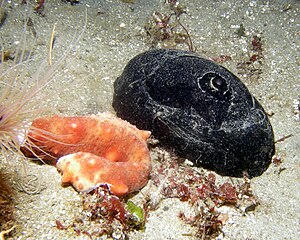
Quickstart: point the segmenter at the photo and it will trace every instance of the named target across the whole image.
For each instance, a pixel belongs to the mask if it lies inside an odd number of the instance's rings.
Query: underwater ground
[[[239,1],[234,0],[226,1],[183,0],[175,1],[151,0],[127,0],[45,1],[44,8],[39,8],[34,1],[3,1],[0,13],[0,39],[4,49],[9,49],[12,55],[22,41],[23,37],[27,36],[26,52],[32,51],[31,61],[24,70],[28,76],[38,69],[40,62],[48,57],[50,36],[54,25],[56,26],[53,53],[53,60],[64,58],[64,63],[59,69],[52,82],[46,87],[35,102],[43,108],[52,108],[57,113],[65,115],[77,115],[94,114],[105,111],[114,112],[112,107],[113,83],[121,73],[129,60],[138,54],[151,48],[163,48],[193,49],[201,56],[219,62],[239,77],[263,106],[270,117],[276,140],[276,157],[264,174],[251,180],[251,192],[242,192],[249,195],[248,202],[243,201],[232,204],[227,203],[214,209],[220,213],[207,217],[218,217],[208,221],[211,225],[205,227],[216,233],[199,233],[199,228],[203,227],[201,221],[186,217],[203,208],[191,204],[190,200],[168,195],[160,196],[164,183],[159,177],[173,177],[174,171],[162,176],[153,173],[148,185],[138,194],[130,199],[138,205],[142,205],[152,201],[153,208],[149,210],[143,229],[121,232],[125,229],[116,223],[112,224],[114,232],[110,234],[113,239],[199,239],[203,238],[232,239],[299,239],[300,235],[300,166],[299,162],[300,152],[300,91],[300,1],[257,1],[253,0]],[[3,156],[4,152],[0,158],[1,200],[7,202],[7,212],[1,210],[1,232],[15,226],[9,234],[5,235],[5,239],[91,239],[90,230],[98,227],[87,222],[83,202],[86,196],[79,195],[72,187],[61,187],[61,177],[55,167],[30,161],[13,154]],[[167,168],[174,157],[154,148],[153,152],[154,170]],[[243,180],[217,176],[217,181],[235,184],[242,184]],[[167,36],[158,30],[156,25],[166,23]],[[169,20],[162,18],[176,12],[179,16],[180,25],[173,16]],[[208,176],[209,171],[191,168],[194,172]],[[24,19],[31,19],[24,34]],[[170,2],[179,2],[175,9],[170,9]],[[65,58],[63,53],[66,49],[71,49]],[[8,58],[5,64],[9,65],[12,60]],[[163,161],[157,156],[164,155]],[[187,164],[182,163],[184,169]]]

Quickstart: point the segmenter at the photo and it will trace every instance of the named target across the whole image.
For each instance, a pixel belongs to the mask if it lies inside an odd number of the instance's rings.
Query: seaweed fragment
[[[264,58],[263,51],[263,44],[262,39],[260,36],[255,34],[256,35],[253,35],[248,46],[248,55],[246,60],[241,61],[237,63],[237,67],[239,71],[238,73],[241,74],[245,75],[252,82],[256,82],[259,78],[263,71],[262,72],[263,58]]]
[[[182,160],[158,147],[153,149],[156,155],[156,161],[151,177],[152,181],[159,191],[156,195],[148,195],[149,199],[148,204],[159,203],[153,196],[160,195],[160,199],[172,198],[176,198],[189,203],[194,211],[193,215],[186,214],[185,212],[180,212],[178,217],[186,223],[196,228],[196,237],[203,239],[211,239],[222,234],[222,228],[229,217],[221,213],[220,208],[223,206],[227,206],[237,210],[243,215],[250,211],[254,211],[256,207],[259,203],[251,188],[249,177],[245,174],[242,180],[234,181],[230,178],[222,182],[217,181],[217,175],[210,172],[206,173],[181,162]]]
[[[245,37],[246,36],[245,32],[246,30],[243,24],[240,24],[238,30],[237,28],[236,34],[240,37]]]
[[[107,185],[101,185],[91,193],[82,194],[82,202],[83,210],[79,217],[76,218],[71,225],[65,225],[61,220],[56,220],[56,227],[60,230],[66,230],[71,229],[78,235],[86,235],[91,238],[105,236],[111,237],[115,239],[127,239],[128,233],[134,230],[140,230],[144,228],[145,220],[145,216],[144,209],[138,206],[131,201],[126,202],[126,199],[122,199],[114,195],[112,195]]]
[[[45,0],[37,0],[36,3],[36,7],[35,5],[34,9],[37,14],[44,15],[43,10],[44,12],[45,4]]]
[[[162,12],[156,11],[152,14],[152,18],[144,27],[151,43],[151,47],[155,47],[159,45],[163,45],[163,47],[173,48],[180,44],[184,44],[188,46],[188,51],[195,52],[196,50],[193,45],[190,33],[186,27],[181,21],[181,16],[187,13],[186,7],[182,5],[176,0],[168,0],[164,2],[167,7],[166,12]]]

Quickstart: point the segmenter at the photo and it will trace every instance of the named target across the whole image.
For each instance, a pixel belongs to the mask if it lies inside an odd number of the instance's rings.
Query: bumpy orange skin
[[[55,165],[63,174],[62,182],[72,184],[77,191],[89,191],[101,184],[109,184],[112,192],[119,196],[125,195],[140,189],[148,182],[148,178],[151,170],[151,163],[149,151],[147,147],[146,140],[150,136],[150,132],[137,129],[136,127],[110,114],[102,113],[103,114],[88,116],[64,117],[55,116],[37,119],[32,122],[32,127],[33,131],[29,133],[29,137],[38,148],[35,149],[36,154],[43,159],[60,158]]]

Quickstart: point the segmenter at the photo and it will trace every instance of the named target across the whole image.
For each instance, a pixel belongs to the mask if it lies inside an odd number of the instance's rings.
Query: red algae
[[[75,232],[79,236],[87,235],[90,239],[99,239],[99,237],[105,236],[111,239],[129,239],[128,234],[130,232],[144,229],[146,218],[146,212],[131,201],[127,201],[126,198],[120,198],[112,194],[106,183],[105,185],[101,185],[88,194],[85,193],[81,194],[82,202],[82,210],[78,216],[72,221],[68,223],[63,220],[56,220],[56,229]]]
[[[29,133],[29,138],[37,147],[31,150],[42,160],[51,160],[63,174],[62,183],[71,183],[77,191],[84,192],[88,192],[103,184],[108,184],[112,193],[118,196],[122,196],[136,191],[142,188],[147,183],[151,169],[151,163],[149,151],[147,147],[146,140],[150,136],[150,132],[137,129],[136,127],[121,119],[107,113],[102,113],[98,115],[85,116],[65,117],[54,116],[36,119],[32,123],[33,133]]]
[[[188,164],[184,163],[184,159],[179,158],[174,154],[153,145],[152,151],[153,155],[153,169],[151,173],[151,178],[153,185],[157,187],[157,191],[148,191],[147,202],[148,211],[157,209],[161,201],[166,198],[177,198],[188,203],[193,212],[187,211],[179,211],[178,218],[196,229],[194,235],[187,234],[187,236],[194,236],[200,239],[214,239],[222,236],[222,228],[227,222],[230,213],[224,209],[231,208],[245,214],[255,210],[259,203],[259,201],[252,191],[250,184],[250,180],[248,175],[244,174],[243,179],[224,178],[220,178],[215,173],[209,172],[192,167]]]

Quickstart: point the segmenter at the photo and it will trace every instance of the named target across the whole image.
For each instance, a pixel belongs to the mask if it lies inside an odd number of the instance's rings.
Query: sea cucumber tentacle
[[[150,132],[141,130],[121,119],[107,113],[102,113],[98,115],[67,117],[61,117],[57,116],[40,118],[33,121],[32,125],[35,129],[34,133],[29,133],[30,139],[41,149],[58,160],[56,164],[57,168],[63,173],[62,183],[71,183],[78,192],[89,191],[101,184],[105,183],[109,184],[112,192],[119,196],[131,193],[140,189],[147,183],[151,168],[150,154],[146,142],[147,138],[150,136]],[[46,160],[50,157],[42,153],[41,158]],[[51,137],[44,134],[48,131]],[[41,129],[40,133],[37,129]]]

